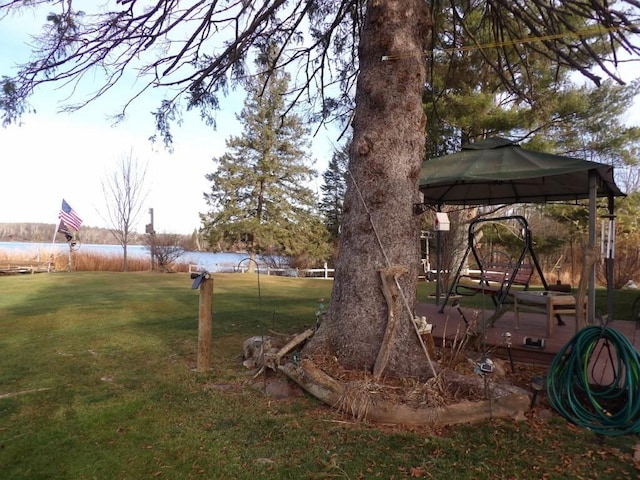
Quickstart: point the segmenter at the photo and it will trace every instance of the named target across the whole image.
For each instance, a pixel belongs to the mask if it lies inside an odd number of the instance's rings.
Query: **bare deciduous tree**
[[[160,234],[146,235],[147,248],[150,250],[158,269],[166,272],[171,271],[172,264],[186,251],[184,245],[185,241],[182,235],[167,233]]]
[[[114,170],[107,174],[102,181],[102,187],[104,195],[106,210],[105,219],[109,222],[111,232],[123,249],[123,271],[128,271],[127,248],[132,230],[138,219],[144,202],[149,194],[145,184],[146,166],[141,166],[131,150],[127,156],[123,155],[119,160]]]

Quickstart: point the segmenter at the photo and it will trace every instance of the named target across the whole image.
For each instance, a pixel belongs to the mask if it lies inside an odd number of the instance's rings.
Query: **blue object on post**
[[[191,288],[194,289],[198,289],[201,283],[204,279],[209,279],[210,275],[208,271],[204,271],[199,273],[195,272],[191,273],[191,278],[195,280],[194,281]]]

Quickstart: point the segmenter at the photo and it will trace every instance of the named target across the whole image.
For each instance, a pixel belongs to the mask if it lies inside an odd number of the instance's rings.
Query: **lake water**
[[[179,263],[201,265],[211,272],[217,272],[232,271],[239,266],[249,268],[249,262],[247,253],[220,253],[187,251],[176,261]],[[68,254],[69,248],[68,244],[64,243],[6,242],[0,242],[0,250],[9,254],[13,253],[30,256],[37,261],[47,261],[52,251],[57,255]],[[95,253],[107,256],[122,256],[123,248],[119,245],[82,244],[78,252],[86,252]],[[150,258],[150,253],[146,246],[139,245],[128,245],[127,250],[129,258]]]

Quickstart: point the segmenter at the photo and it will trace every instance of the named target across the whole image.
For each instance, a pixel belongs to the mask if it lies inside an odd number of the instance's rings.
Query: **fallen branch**
[[[24,390],[24,391],[8,393],[4,394],[0,394],[0,399],[17,397],[18,396],[31,393],[36,393],[38,392],[50,390],[52,388],[37,388],[39,389]]]
[[[315,332],[311,329],[309,329],[295,336],[277,352],[276,357],[277,361],[279,362],[281,358],[292,350],[297,346],[305,341],[312,336]]]
[[[398,320],[397,317],[401,310],[401,305],[398,304],[399,290],[397,287],[397,281],[400,276],[408,272],[407,268],[403,266],[393,266],[379,270],[382,283],[382,289],[388,308],[387,325],[381,346],[373,368],[373,373],[374,379],[379,380],[388,362],[394,342],[396,333]]]
[[[479,401],[466,401],[442,407],[415,408],[405,404],[397,403],[378,398],[374,401],[356,400],[348,404],[344,401],[347,391],[347,387],[320,369],[309,359],[303,359],[299,365],[289,363],[279,366],[279,371],[286,375],[313,396],[330,406],[352,414],[355,418],[380,423],[403,425],[440,426],[467,423],[475,424],[493,418],[514,418],[529,408],[530,399],[527,393],[515,387],[498,398]]]

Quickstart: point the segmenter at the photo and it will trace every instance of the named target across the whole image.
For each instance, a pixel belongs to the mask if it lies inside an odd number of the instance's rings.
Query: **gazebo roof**
[[[449,204],[490,205],[516,203],[538,203],[550,201],[565,201],[589,198],[590,188],[589,175],[595,175],[598,197],[625,196],[615,184],[612,166],[565,156],[527,150],[510,140],[499,137],[491,138],[463,146],[460,152],[423,161],[420,177],[420,190],[424,195],[424,204]]]

